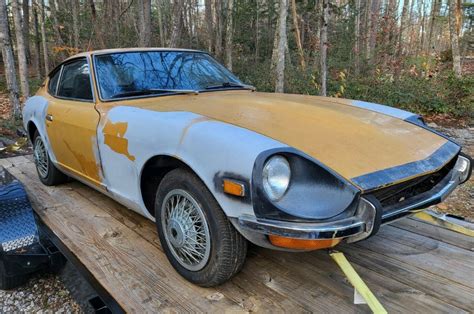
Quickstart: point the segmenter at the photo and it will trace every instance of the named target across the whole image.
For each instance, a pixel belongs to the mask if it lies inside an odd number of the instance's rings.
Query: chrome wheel
[[[47,151],[45,146],[40,136],[37,136],[34,142],[34,158],[37,170],[41,178],[46,178],[48,174],[49,169],[49,159]]]
[[[211,242],[209,228],[203,211],[195,199],[190,194],[183,190],[179,189],[174,189],[167,194],[163,201],[161,211],[161,222],[166,241],[173,255],[182,266],[191,271],[198,271],[205,267],[210,257]]]

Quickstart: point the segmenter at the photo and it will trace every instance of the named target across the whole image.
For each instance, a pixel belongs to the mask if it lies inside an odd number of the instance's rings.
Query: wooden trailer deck
[[[0,166],[4,166],[25,185],[35,210],[44,223],[62,243],[59,247],[68,251],[67,257],[84,270],[88,278],[93,281],[104,300],[113,310],[131,312],[180,311],[220,312],[225,311],[291,312],[329,312],[333,313],[370,312],[368,305],[353,305],[354,289],[325,250],[306,253],[285,253],[254,247],[249,248],[248,258],[243,271],[229,282],[216,288],[205,289],[192,285],[180,277],[169,264],[160,246],[154,224],[103,195],[80,183],[74,182],[53,188],[44,186],[39,181],[31,157],[16,157],[0,160]],[[389,312],[473,312],[474,306],[474,238],[413,219],[406,219],[393,225],[383,226],[378,235],[360,243],[339,247],[377,298]]]

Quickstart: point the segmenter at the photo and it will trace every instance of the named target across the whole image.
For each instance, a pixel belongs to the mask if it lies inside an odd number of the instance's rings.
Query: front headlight
[[[460,183],[464,183],[468,178],[470,174],[471,165],[470,164],[470,160],[467,158],[463,156],[459,156],[454,167],[454,169],[460,173],[460,175],[459,179]]]
[[[291,148],[281,148],[264,151],[257,156],[252,174],[252,198],[253,206],[256,217],[266,219],[292,221],[301,221],[325,219],[338,216],[346,212],[348,217],[353,215],[359,202],[359,196],[360,190],[331,170],[305,154]]]
[[[266,193],[269,199],[273,201],[277,201],[283,197],[289,186],[291,176],[291,172],[289,164],[286,158],[280,155],[276,155],[272,157],[265,163],[262,174],[263,178],[263,186]]]

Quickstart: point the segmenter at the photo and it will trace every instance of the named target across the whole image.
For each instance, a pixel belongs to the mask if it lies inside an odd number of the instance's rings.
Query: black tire
[[[245,261],[247,250],[247,240],[235,229],[210,192],[198,177],[190,171],[183,169],[176,169],[169,172],[162,180],[157,190],[155,202],[155,213],[156,223],[161,244],[170,262],[179,274],[189,281],[200,286],[207,287],[215,286],[223,283],[230,279],[242,269]],[[175,258],[166,240],[162,226],[161,216],[162,204],[167,194],[171,191],[177,189],[183,190],[194,198],[201,208],[206,218],[211,241],[210,242],[210,252],[208,261],[202,269],[195,271],[191,271],[181,265],[179,261]]]
[[[48,186],[52,186],[64,183],[68,180],[68,177],[55,167],[55,166],[51,161],[49,154],[48,152],[46,155],[47,159],[48,167],[47,175],[45,177],[41,175],[37,164],[36,167],[39,179],[43,184]],[[33,149],[35,149],[35,144],[38,137],[42,142],[42,140],[37,130],[35,133],[33,139]]]
[[[7,276],[2,262],[0,262],[0,290],[8,290],[13,289],[22,285],[26,283],[28,280],[30,276],[29,275]]]

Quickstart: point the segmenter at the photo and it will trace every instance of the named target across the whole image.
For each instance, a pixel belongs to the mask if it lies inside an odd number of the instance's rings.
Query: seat
[[[89,75],[85,74],[79,74],[81,75],[77,75],[74,79],[73,89],[71,97],[74,98],[79,99],[83,99],[92,100],[92,93],[90,80]]]

